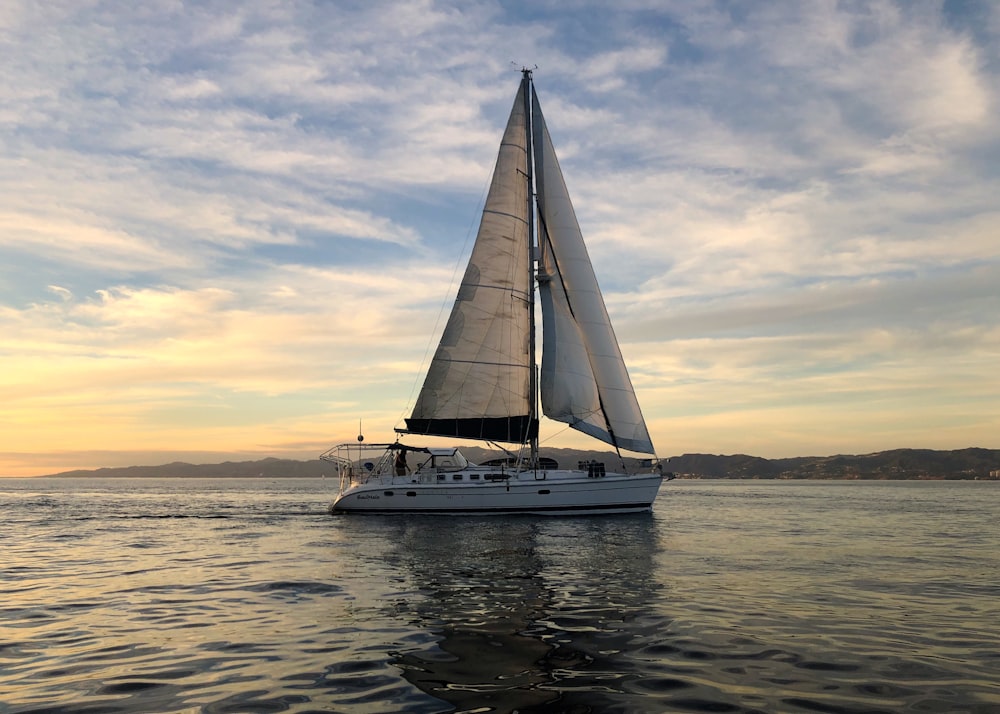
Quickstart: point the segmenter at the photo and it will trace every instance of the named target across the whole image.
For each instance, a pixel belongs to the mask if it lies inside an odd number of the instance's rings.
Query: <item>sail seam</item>
[[[522,218],[509,212],[499,211],[495,209],[490,209],[488,208],[483,211],[484,215],[488,213],[490,214],[507,217],[517,221],[523,224],[527,224],[529,222]]]
[[[462,283],[461,286],[468,286],[478,288],[498,290],[511,293],[513,295],[524,298],[528,293],[526,291],[522,291],[506,286],[477,283]]]
[[[440,361],[456,364],[471,364],[497,366],[517,368],[518,369],[529,369],[528,365],[515,363],[496,362],[479,360],[466,360],[446,358],[441,357]],[[513,392],[516,390],[504,390],[508,392]]]
[[[526,147],[523,147],[516,143],[512,142],[508,142],[500,141],[500,147],[507,147],[516,149],[522,151],[523,153],[527,153]]]

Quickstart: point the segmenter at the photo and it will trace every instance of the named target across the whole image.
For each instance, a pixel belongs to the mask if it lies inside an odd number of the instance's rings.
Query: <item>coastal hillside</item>
[[[940,451],[921,449],[899,449],[863,455],[840,455],[821,457],[800,457],[780,459],[768,459],[744,455],[721,456],[701,454],[687,454],[670,459],[667,469],[684,478],[767,479],[856,479],[860,480],[929,479],[955,480],[1000,478],[1000,450],[976,448],[968,448],[954,451]]]
[[[947,480],[1000,479],[1000,450],[976,448],[948,451],[917,449],[900,449],[863,455],[844,455],[771,459],[745,455],[686,454],[664,459],[664,471],[674,473],[680,478],[709,479],[847,479],[870,480],[942,479]],[[137,466],[70,471],[50,475],[54,477],[74,478],[78,477],[97,478],[129,477],[237,478],[263,477],[268,478],[316,478],[333,475],[333,465],[319,460],[302,461],[287,459],[267,458],[262,460],[211,464],[192,464],[180,462],[153,466]],[[546,449],[541,454],[554,459],[563,467],[575,467],[579,461],[592,460],[604,461],[609,467],[618,465],[617,455],[608,452],[561,449]],[[476,447],[462,447],[463,452],[473,463],[496,457],[495,453]],[[635,459],[625,459],[627,467],[636,468],[642,463]]]

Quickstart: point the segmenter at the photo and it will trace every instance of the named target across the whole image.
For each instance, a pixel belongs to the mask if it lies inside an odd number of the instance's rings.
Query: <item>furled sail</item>
[[[654,450],[617,342],[537,98],[532,92],[532,121],[538,213],[538,238],[540,251],[539,288],[543,319],[543,350],[540,387],[543,413],[552,419],[568,423],[575,429],[620,448],[636,452],[653,454]]]
[[[522,443],[537,434],[537,419],[532,418],[530,387],[531,357],[529,344],[531,275],[528,216],[527,136],[525,98],[530,81],[526,76],[521,84],[505,130],[475,245],[447,324],[410,418],[406,420],[406,432]]]

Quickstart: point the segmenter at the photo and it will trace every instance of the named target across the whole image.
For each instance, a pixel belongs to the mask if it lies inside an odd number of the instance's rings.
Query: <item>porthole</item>
[[[388,497],[390,497],[394,495],[394,492],[390,490],[386,491],[384,491],[384,495]]]
[[[539,494],[544,495],[550,494],[550,490],[548,489],[540,489],[538,492]]]
[[[406,494],[406,496],[410,497],[414,497],[417,495],[415,491],[407,491]]]

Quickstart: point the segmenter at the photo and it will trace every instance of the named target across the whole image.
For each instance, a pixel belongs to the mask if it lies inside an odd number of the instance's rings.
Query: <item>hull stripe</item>
[[[606,511],[627,509],[634,510],[650,509],[652,505],[649,501],[629,503],[583,505],[504,507],[486,507],[478,508],[474,507],[410,508],[403,507],[397,508],[369,508],[339,507],[335,505],[331,509],[331,513],[409,514],[424,514],[473,513],[488,514],[540,513],[555,512],[564,513],[577,511],[584,512]]]

